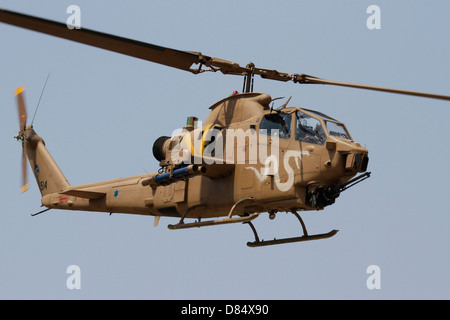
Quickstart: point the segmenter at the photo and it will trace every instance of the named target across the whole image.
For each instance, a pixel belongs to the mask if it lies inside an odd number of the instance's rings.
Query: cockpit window
[[[333,136],[344,138],[350,140],[350,137],[344,126],[341,124],[329,121],[325,121],[327,129],[330,135]]]
[[[296,113],[297,118],[296,123],[296,127],[295,138],[296,140],[308,143],[323,145],[326,139],[326,135],[321,124],[319,120],[304,113],[300,111]]]
[[[264,116],[261,121],[259,129],[260,129],[260,134],[268,135],[273,137],[277,137],[285,139],[289,139],[291,136],[291,122],[292,118],[290,114],[271,113]]]
[[[303,109],[309,112],[314,114],[314,115],[326,120],[330,120],[335,121],[337,120],[325,114],[315,110],[307,109]]]

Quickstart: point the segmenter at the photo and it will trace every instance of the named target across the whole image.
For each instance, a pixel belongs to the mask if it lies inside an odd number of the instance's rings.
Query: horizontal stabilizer
[[[60,193],[62,194],[77,197],[81,198],[90,199],[98,199],[102,198],[106,196],[106,193],[100,192],[90,191],[82,190],[72,189]]]

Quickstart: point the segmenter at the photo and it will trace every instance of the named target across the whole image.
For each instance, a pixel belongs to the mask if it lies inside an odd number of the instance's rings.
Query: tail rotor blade
[[[22,182],[21,191],[22,193],[26,192],[29,188],[28,182],[27,171],[27,165],[26,146],[26,142],[25,139],[23,143],[22,154]]]
[[[15,94],[17,98],[17,104],[19,119],[19,125],[20,129],[19,134],[17,138],[22,141],[22,154],[21,161],[22,181],[21,192],[23,193],[29,189],[28,183],[27,172],[27,159],[26,148],[27,140],[26,142],[25,132],[27,121],[27,113],[24,98],[23,92],[25,88],[23,86],[16,89]]]
[[[16,89],[15,94],[17,98],[17,102],[19,118],[19,122],[20,130],[25,130],[25,128],[27,121],[27,113],[26,109],[23,94],[24,88],[23,86]]]

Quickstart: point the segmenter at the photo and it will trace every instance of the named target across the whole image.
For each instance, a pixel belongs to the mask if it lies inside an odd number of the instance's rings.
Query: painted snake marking
[[[253,171],[258,179],[262,182],[266,180],[269,176],[273,176],[277,188],[281,191],[286,191],[290,189],[293,185],[295,176],[293,168],[289,165],[289,161],[292,156],[295,160],[296,165],[299,170],[300,167],[299,160],[302,161],[303,155],[309,156],[309,151],[301,151],[289,150],[285,153],[283,161],[284,167],[288,175],[288,179],[284,182],[281,181],[278,173],[279,169],[278,159],[275,155],[271,155],[267,157],[264,163],[265,167],[261,168],[261,174],[256,168],[249,166],[244,169],[249,169]]]

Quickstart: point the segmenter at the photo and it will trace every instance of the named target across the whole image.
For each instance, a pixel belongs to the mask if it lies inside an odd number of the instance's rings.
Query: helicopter
[[[237,223],[249,224],[256,240],[247,243],[249,248],[330,238],[339,231],[310,235],[298,211],[319,211],[334,203],[342,192],[370,177],[368,150],[355,141],[344,123],[319,111],[289,105],[290,97],[281,107],[274,109],[273,102],[280,98],[272,98],[269,94],[254,92],[254,76],[258,75],[264,79],[303,84],[317,84],[341,86],[445,100],[450,100],[450,96],[372,86],[328,80],[304,74],[293,74],[255,67],[251,62],[244,67],[235,62],[205,55],[199,52],[181,51],[87,29],[69,29],[66,24],[0,9],[0,22],[157,63],[196,74],[219,71],[225,75],[235,75],[244,77],[242,92],[235,92],[212,105],[208,117],[202,122],[190,115],[185,125],[170,136],[162,136],[153,143],[153,154],[160,167],[158,172],[105,181],[73,186],[68,181],[49,152],[42,137],[37,134],[32,124],[28,124],[23,87],[16,89],[20,132],[15,138],[22,143],[22,192],[28,189],[26,162],[28,160],[42,197],[41,202],[44,209],[33,216],[55,209],[134,214],[154,216],[156,226],[161,216],[180,219],[177,223],[167,225],[173,230]],[[300,223],[302,234],[294,237],[266,240],[260,238],[252,221],[266,211],[272,221],[278,212],[291,212]],[[194,219],[193,223],[184,221]]]

